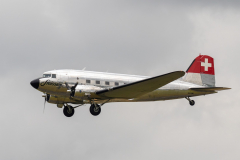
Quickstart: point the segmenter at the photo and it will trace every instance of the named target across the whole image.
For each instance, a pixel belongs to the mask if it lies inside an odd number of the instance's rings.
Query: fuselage
[[[145,76],[131,75],[111,73],[99,72],[88,71],[78,70],[51,70],[43,73],[43,77],[34,81],[39,81],[38,87],[34,87],[42,92],[51,96],[49,103],[61,104],[66,103],[72,103],[77,104],[90,103],[89,96],[91,96],[91,99],[94,98],[100,103],[106,101],[106,99],[99,98],[94,92],[99,91],[105,89],[110,89],[114,87],[124,85],[141,80],[149,78],[150,77]],[[150,101],[155,101],[175,99],[187,97],[197,96],[201,95],[210,94],[209,92],[199,92],[191,90],[190,88],[200,88],[204,86],[202,86],[187,82],[183,81],[182,79],[178,79],[164,86],[153,91],[136,98],[132,99],[111,99],[107,102],[127,102]],[[69,93],[65,84],[66,82],[70,85],[74,85],[77,81],[76,93],[74,99],[69,97]]]

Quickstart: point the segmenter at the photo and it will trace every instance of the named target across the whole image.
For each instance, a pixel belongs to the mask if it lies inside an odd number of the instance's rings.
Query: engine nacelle
[[[105,89],[100,87],[95,86],[85,85],[78,85],[75,90],[75,92],[74,97],[71,98],[69,94],[69,97],[61,96],[57,96],[53,95],[45,94],[42,96],[46,98],[47,102],[55,104],[57,104],[57,107],[62,108],[64,103],[76,103],[76,100],[79,104],[79,101],[89,100],[89,98],[95,98],[96,94],[94,93],[97,91]]]
[[[87,97],[94,95],[96,91],[102,90],[105,89],[100,87],[89,85],[78,85],[76,88],[74,98],[87,99],[89,98]]]

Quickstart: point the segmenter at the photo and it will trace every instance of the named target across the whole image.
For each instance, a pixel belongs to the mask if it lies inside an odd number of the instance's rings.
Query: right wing
[[[135,82],[120,86],[109,89],[107,89],[99,91],[96,92],[97,95],[109,98],[120,98],[129,99],[138,97],[144,94],[148,93],[157,89],[179,78],[183,76],[184,76],[185,72],[183,71],[175,71],[177,72],[173,72],[166,74],[162,75],[146,79]]]

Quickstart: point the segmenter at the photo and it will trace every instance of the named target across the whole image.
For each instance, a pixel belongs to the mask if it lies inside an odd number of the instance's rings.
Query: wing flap
[[[131,98],[135,98],[142,95],[157,89],[179,78],[183,76],[184,76],[185,72],[181,71],[175,71],[177,72],[173,72],[166,74],[150,78],[135,82],[120,86],[109,89],[107,89],[96,92],[97,95],[106,97],[111,98],[125,98],[129,99]]]

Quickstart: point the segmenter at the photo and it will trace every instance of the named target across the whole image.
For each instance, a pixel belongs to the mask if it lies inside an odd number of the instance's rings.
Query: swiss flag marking
[[[195,58],[195,59],[191,65],[186,72],[189,73],[195,73],[206,74],[215,75],[214,66],[214,59],[211,57],[207,55],[199,55],[199,56]]]
[[[205,62],[201,62],[201,66],[205,67],[204,68],[204,71],[208,71],[208,67],[212,67],[212,64],[210,63],[208,63],[208,58],[205,58]]]

